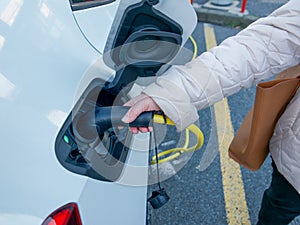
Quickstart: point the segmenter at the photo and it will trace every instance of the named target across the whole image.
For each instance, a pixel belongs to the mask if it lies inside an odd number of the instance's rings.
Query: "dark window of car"
[[[115,1],[116,0],[70,0],[71,6],[73,11],[85,9],[93,7],[101,6],[107,4],[108,4]]]

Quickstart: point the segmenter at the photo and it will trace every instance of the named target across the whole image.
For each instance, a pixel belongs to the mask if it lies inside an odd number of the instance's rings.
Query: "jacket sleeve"
[[[265,18],[261,18],[236,35],[225,40],[218,46],[202,54],[194,60],[182,66],[173,66],[164,74],[157,79],[156,82],[148,86],[143,92],[152,97],[167,115],[176,124],[178,131],[183,129],[198,119],[198,110],[213,104],[225,97],[237,92],[241,89],[250,87],[259,81],[270,77],[286,69],[299,63],[300,59],[300,7],[299,0],[292,0]]]

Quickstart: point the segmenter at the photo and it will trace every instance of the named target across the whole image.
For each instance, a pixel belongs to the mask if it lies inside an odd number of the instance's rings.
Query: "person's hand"
[[[138,96],[125,103],[124,106],[129,106],[131,107],[122,119],[123,123],[129,123],[134,121],[142,112],[149,111],[155,111],[160,110],[160,107],[156,104],[152,98],[145,94],[142,94]],[[130,127],[130,131],[136,134],[140,131],[141,132],[148,132],[152,131],[152,127],[138,127],[140,128],[134,127]]]

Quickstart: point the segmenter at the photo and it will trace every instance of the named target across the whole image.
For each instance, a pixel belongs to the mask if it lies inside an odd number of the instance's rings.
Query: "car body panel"
[[[116,220],[126,222],[123,217],[125,212],[129,224],[143,224],[146,220],[146,206],[147,186],[137,188],[118,184],[111,184],[92,180],[86,177],[77,175],[66,170],[59,164],[54,152],[54,142],[58,131],[76,100],[76,95],[84,83],[83,79],[86,71],[90,71],[101,56],[83,36],[74,19],[68,1],[56,1],[44,0],[40,1],[7,0],[1,1],[0,16],[1,39],[0,62],[0,106],[1,110],[0,125],[2,163],[0,164],[1,178],[0,222],[14,225],[19,223],[31,225],[39,224],[55,209],[69,202],[79,202],[79,207],[84,225],[101,224],[115,224]],[[101,67],[95,67],[95,77],[105,77],[106,69]],[[114,217],[106,211],[111,208],[117,214],[122,213],[120,217]],[[109,32],[111,21],[101,27]],[[104,11],[102,21],[107,19],[104,7]],[[143,178],[147,177],[144,169]],[[147,159],[147,155],[142,158]]]
[[[0,62],[0,101],[1,115],[0,119],[1,151],[3,157],[0,165],[1,175],[1,191],[0,212],[12,215],[26,215],[44,219],[51,211],[68,202],[78,200],[87,178],[66,171],[58,162],[54,153],[54,141],[59,128],[64,120],[73,103],[73,97],[79,81],[87,68],[99,55],[89,44],[82,35],[75,22],[68,1],[33,0],[29,1],[21,0],[2,0],[0,4],[0,35],[1,39]]]
[[[108,37],[110,29],[104,29],[111,26],[113,21],[119,5],[120,1],[116,1],[111,3],[104,6],[99,6],[97,7],[74,11],[74,16],[82,32],[93,46],[100,52],[103,53],[106,41]]]

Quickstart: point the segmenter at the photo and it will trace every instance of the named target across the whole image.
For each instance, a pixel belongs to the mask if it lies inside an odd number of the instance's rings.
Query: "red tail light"
[[[52,213],[46,218],[42,224],[43,225],[82,225],[82,224],[79,212],[78,207],[76,203],[69,203],[59,208]]]

